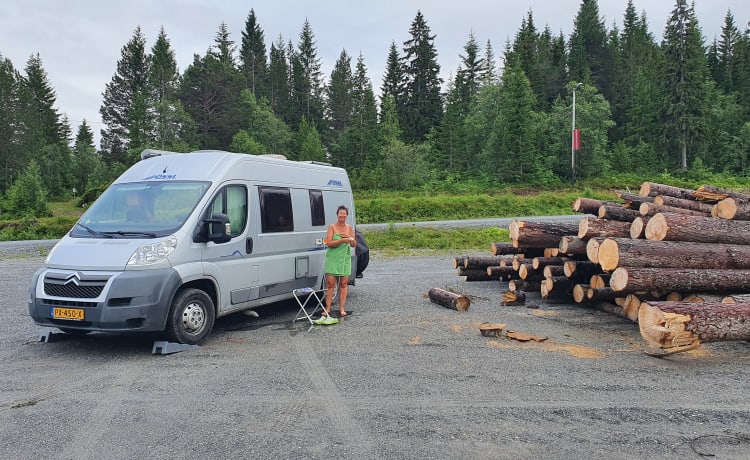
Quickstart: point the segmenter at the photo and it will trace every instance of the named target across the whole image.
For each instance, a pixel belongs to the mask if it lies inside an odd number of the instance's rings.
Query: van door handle
[[[248,237],[246,240],[246,254],[251,254],[253,250],[253,239],[252,237]]]

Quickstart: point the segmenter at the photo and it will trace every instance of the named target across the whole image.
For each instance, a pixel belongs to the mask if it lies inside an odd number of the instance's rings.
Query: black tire
[[[60,327],[59,330],[66,334],[68,334],[74,336],[83,336],[88,334],[92,331],[78,329],[66,328]]]
[[[170,340],[185,344],[197,344],[204,340],[211,331],[215,320],[215,310],[213,300],[202,290],[189,288],[178,291],[172,303],[167,322],[166,332]]]

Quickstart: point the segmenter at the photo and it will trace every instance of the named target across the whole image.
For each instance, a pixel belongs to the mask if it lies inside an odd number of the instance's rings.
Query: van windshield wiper
[[[93,229],[79,222],[75,224],[83,228],[89,233],[95,236],[112,238],[114,237],[110,234],[104,232],[100,232]]]
[[[154,238],[157,237],[157,233],[152,232],[138,231],[116,231],[112,232],[101,232],[105,235],[112,237],[112,235],[127,236],[146,236]]]

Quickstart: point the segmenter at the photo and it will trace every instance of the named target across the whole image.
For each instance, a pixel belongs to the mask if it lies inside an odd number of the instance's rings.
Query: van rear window
[[[269,187],[259,187],[259,194],[261,213],[261,230],[263,233],[284,232],[289,232],[294,231],[294,227],[291,196],[289,188]]]

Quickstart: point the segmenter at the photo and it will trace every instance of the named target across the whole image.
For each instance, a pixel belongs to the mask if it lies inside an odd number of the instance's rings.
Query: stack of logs
[[[750,340],[750,196],[706,185],[693,190],[645,181],[638,194],[618,192],[619,201],[606,201],[579,197],[573,204],[573,211],[586,214],[578,223],[560,222],[513,221],[508,229],[512,243],[492,243],[491,256],[454,258],[454,268],[469,281],[499,280],[508,282],[508,290],[502,293],[504,304],[524,304],[527,291],[538,291],[546,301],[573,302],[593,306],[638,322],[642,336],[650,345],[668,353],[696,348],[701,342],[725,340]]]

